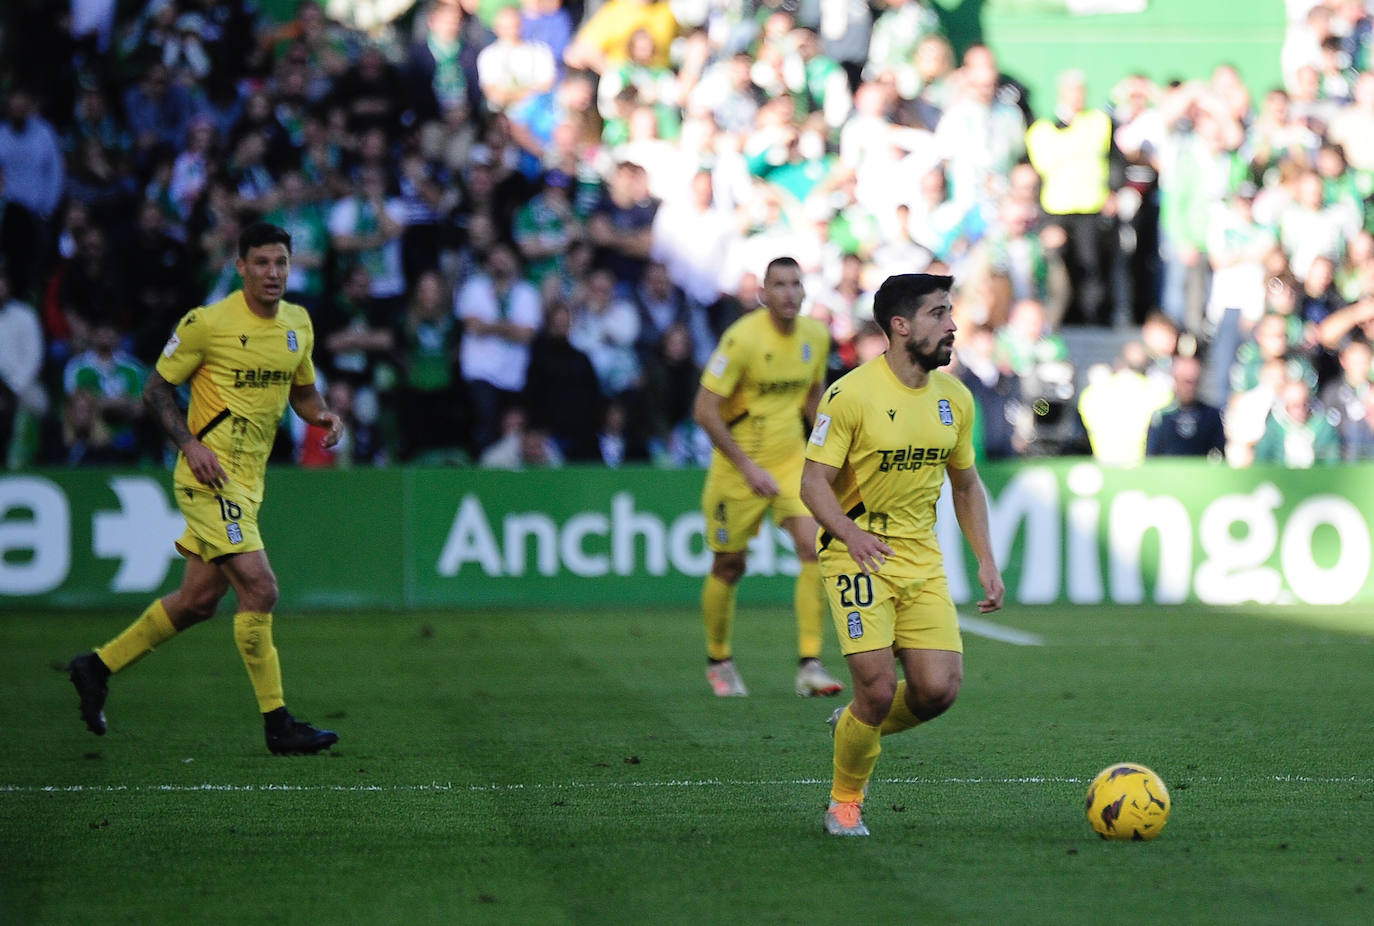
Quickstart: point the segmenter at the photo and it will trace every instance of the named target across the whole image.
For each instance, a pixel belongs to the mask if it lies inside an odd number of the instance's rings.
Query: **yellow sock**
[[[702,586],[701,605],[704,622],[708,657],[714,660],[723,660],[731,658],[732,625],[735,612],[736,586],[726,583],[709,572]]]
[[[157,646],[176,635],[178,631],[172,624],[159,598],[153,602],[137,619],[116,637],[95,651],[103,663],[114,673],[132,664],[151,652]]]
[[[906,702],[905,696],[907,689],[907,683],[904,679],[898,682],[892,704],[880,727],[881,735],[885,736],[907,730],[919,725],[922,721],[913,714]]]
[[[272,616],[269,612],[236,612],[234,619],[234,637],[250,677],[262,714],[284,706],[283,687],[278,653],[273,643],[271,631]]]
[[[802,560],[794,590],[794,603],[798,633],[798,649],[800,658],[820,658],[822,646],[823,629],[827,608],[827,604],[817,562]]]
[[[831,793],[832,800],[840,802],[862,801],[864,788],[870,779],[881,749],[879,728],[863,723],[846,707],[835,727],[834,736],[834,774]]]

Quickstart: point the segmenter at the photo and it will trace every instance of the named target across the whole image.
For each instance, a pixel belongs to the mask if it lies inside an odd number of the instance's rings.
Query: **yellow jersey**
[[[293,386],[313,384],[316,378],[312,357],[314,334],[309,314],[302,306],[280,301],[275,318],[264,318],[251,312],[240,289],[214,304],[190,310],[179,322],[156,364],[157,373],[174,386],[190,380],[190,401],[187,422],[192,433],[216,454],[237,493],[261,502],[266,463]],[[183,455],[179,454],[173,480],[180,485],[199,486]]]
[[[701,386],[722,397],[721,414],[734,439],[751,459],[765,468],[801,454],[805,437],[802,415],[813,385],[824,382],[829,350],[829,331],[817,320],[799,316],[791,334],[783,334],[775,326],[766,307],[749,312],[727,328],[701,376]],[[712,455],[714,464],[729,463],[717,448]]]
[[[643,29],[653,38],[655,49],[654,66],[662,68],[671,64],[670,49],[679,29],[671,5],[667,2],[654,2],[644,3],[639,0],[608,0],[591,15],[577,31],[575,39],[600,51],[614,65],[626,60],[630,38],[634,32]]]
[[[1061,127],[1054,119],[1040,118],[1028,130],[1026,142],[1028,158],[1043,180],[1041,198],[1042,208],[1051,215],[1099,213],[1109,196],[1109,158],[1113,128],[1110,117],[1100,110],[1086,110],[1076,114],[1070,124]]]
[[[894,575],[922,574],[941,567],[942,560],[935,534],[936,507],[949,465],[964,470],[975,463],[972,433],[975,405],[971,392],[955,377],[938,370],[931,372],[926,386],[912,389],[899,380],[883,355],[842,376],[824,393],[806,449],[806,458],[840,470],[832,488],[845,511],[863,529],[883,539],[895,552],[881,570]],[[823,554],[848,553],[841,542],[822,530],[817,544]]]

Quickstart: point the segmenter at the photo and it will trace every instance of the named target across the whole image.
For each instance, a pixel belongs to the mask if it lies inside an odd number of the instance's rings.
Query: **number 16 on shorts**
[[[215,500],[219,503],[221,519],[226,522],[225,528],[226,536],[231,544],[238,544],[242,542],[243,538],[242,530],[239,523],[242,517],[242,509],[240,505],[219,495],[214,495]]]

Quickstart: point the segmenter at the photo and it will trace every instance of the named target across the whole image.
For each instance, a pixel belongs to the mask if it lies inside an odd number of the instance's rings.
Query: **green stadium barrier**
[[[283,609],[633,605],[681,605],[695,602],[709,561],[698,504],[701,471],[581,468],[523,473],[395,467],[390,469],[325,471],[290,468],[271,471],[261,525],[280,582]],[[986,465],[994,542],[1012,600],[1024,603],[1241,603],[1333,605],[1374,602],[1370,581],[1374,498],[1368,493],[1369,465],[1297,471],[1260,467],[1240,471],[1195,461],[1158,462],[1136,470],[1107,470],[1084,459]],[[183,528],[162,470],[34,470],[0,475],[0,609],[136,606],[174,587],[181,573],[171,542]],[[773,528],[756,537],[741,602],[789,603],[797,564],[786,535]],[[976,574],[966,554],[946,557],[952,592],[959,601],[977,600]],[[948,496],[940,502],[940,536],[945,551],[963,551]]]
[[[1232,64],[1249,89],[1256,105],[1268,90],[1284,85],[1279,64],[1286,25],[1285,4],[1276,0],[1126,0],[1071,3],[1067,0],[935,0],[944,27],[958,54],[974,42],[985,42],[996,51],[1000,69],[1026,85],[1036,116],[1053,116],[1058,75],[1067,68],[1081,69],[1087,78],[1088,106],[1103,107],[1112,88],[1127,74],[1143,74],[1161,86],[1172,80],[1208,80],[1217,64]]]

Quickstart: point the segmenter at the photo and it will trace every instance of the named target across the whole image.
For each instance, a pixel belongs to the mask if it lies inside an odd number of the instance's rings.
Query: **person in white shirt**
[[[529,345],[542,324],[541,299],[536,288],[520,276],[520,265],[513,246],[499,241],[491,249],[483,269],[464,284],[455,296],[455,314],[463,325],[459,364],[474,411],[474,441],[480,452],[500,436],[503,412],[517,402],[525,383],[529,359]]]
[[[1330,140],[1340,144],[1351,166],[1363,171],[1374,171],[1374,71],[1362,71],[1355,80],[1353,102],[1334,115],[1328,133]]]
[[[405,229],[405,206],[400,200],[386,196],[386,179],[380,166],[368,165],[359,169],[357,185],[352,194],[335,202],[328,213],[328,228],[333,248],[342,255],[362,263],[367,268],[371,281],[371,297],[380,303],[397,309],[404,300],[406,286],[401,239]]]
[[[609,270],[599,269],[592,272],[585,285],[584,297],[574,305],[573,321],[569,334],[569,342],[588,356],[598,376],[603,394],[609,400],[637,390],[642,386],[642,369],[634,346],[640,332],[639,314],[631,302],[615,296],[615,277]]]
[[[731,213],[716,207],[712,174],[705,169],[693,175],[688,196],[665,202],[656,214],[652,230],[651,257],[667,266],[669,277],[700,305],[710,305],[719,298],[723,290],[723,274],[731,249],[740,241],[740,234]]]
[[[10,276],[4,268],[0,266],[0,469],[6,465],[16,424],[21,414],[42,415],[47,409],[47,398],[39,379],[44,350],[42,331],[36,311],[28,304],[12,297]]]
[[[960,92],[955,102],[944,111],[935,129],[935,145],[940,157],[949,166],[952,198],[961,201],[971,201],[985,197],[990,178],[996,178],[995,190],[1004,191],[1011,168],[1025,155],[1026,124],[1020,110],[1015,104],[997,99],[998,74],[994,66],[980,64],[963,68],[960,73]]]
[[[1302,170],[1296,184],[1294,201],[1280,213],[1278,224],[1279,243],[1288,257],[1290,270],[1300,280],[1305,279],[1312,262],[1318,255],[1335,256],[1342,253],[1346,244],[1359,230],[1360,218],[1357,212],[1346,203],[1325,203],[1323,179],[1314,169]]]
[[[550,47],[542,42],[521,40],[521,16],[519,7],[503,7],[496,12],[492,25],[496,40],[478,54],[476,64],[480,88],[489,108],[495,112],[504,111],[551,90],[557,74],[556,64]]]

